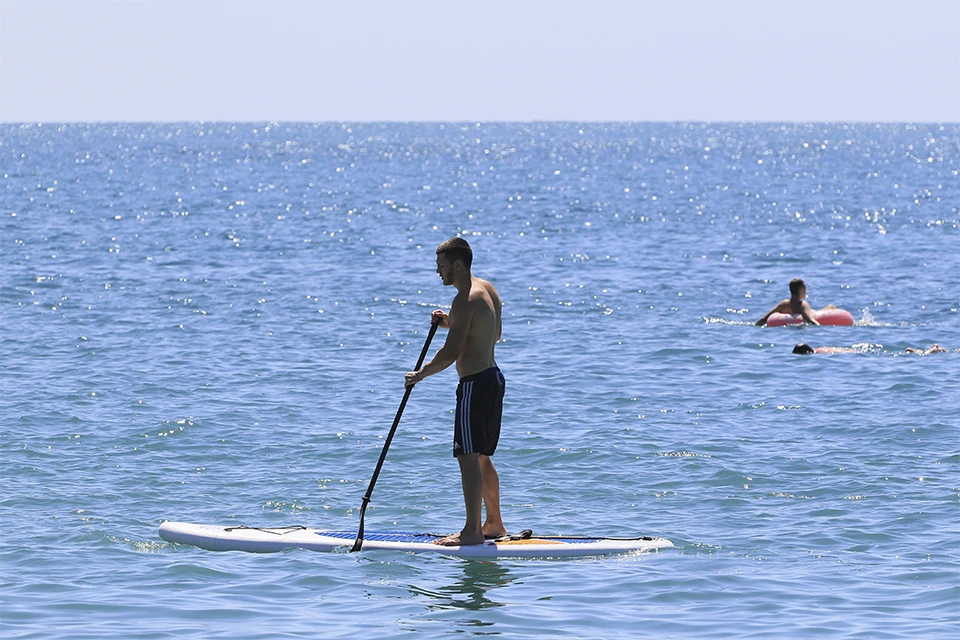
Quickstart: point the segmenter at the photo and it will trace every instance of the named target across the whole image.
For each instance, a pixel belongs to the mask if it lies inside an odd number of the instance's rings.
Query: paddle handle
[[[414,385],[410,385],[406,389],[390,430],[384,444],[374,472],[362,501],[357,536],[354,544],[350,551],[355,552],[361,550],[363,541],[365,512],[384,462],[389,448],[400,421],[401,417]],[[431,342],[440,323],[435,320],[431,324],[430,329],[414,370],[419,370],[424,362]]]

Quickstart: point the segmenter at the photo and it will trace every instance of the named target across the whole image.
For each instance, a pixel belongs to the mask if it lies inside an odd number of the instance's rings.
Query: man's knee
[[[479,468],[481,464],[480,454],[476,453],[468,453],[457,455],[456,458],[461,468],[470,468],[474,467]]]

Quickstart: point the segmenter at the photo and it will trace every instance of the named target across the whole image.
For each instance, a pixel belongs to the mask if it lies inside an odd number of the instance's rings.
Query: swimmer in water
[[[905,353],[909,353],[923,355],[928,355],[934,353],[940,353],[948,351],[937,344],[933,344],[931,347],[924,351],[924,350],[909,347],[905,349]]]
[[[816,353],[825,353],[829,354],[836,353],[862,353],[863,350],[850,347],[821,347],[813,348],[804,343],[799,343],[792,349],[794,354],[804,355]]]
[[[815,325],[820,324],[815,317],[815,313],[810,304],[805,300],[806,294],[806,286],[804,281],[798,277],[790,281],[789,286],[791,297],[783,300],[756,322],[756,326],[765,326],[770,316],[775,313],[794,314],[798,314],[808,323]],[[825,306],[822,310],[836,309],[833,304]]]
[[[804,343],[798,343],[793,349],[792,353],[800,355],[806,355],[816,353],[823,354],[846,353],[863,353],[864,349],[858,349],[854,347],[820,347],[814,348]],[[947,350],[941,347],[936,343],[926,350],[909,347],[904,352],[913,354],[926,355],[937,353],[946,352]]]

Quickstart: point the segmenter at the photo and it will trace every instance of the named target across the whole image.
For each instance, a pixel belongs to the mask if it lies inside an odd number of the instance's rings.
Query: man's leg
[[[481,525],[482,509],[484,494],[484,484],[480,461],[480,453],[457,455],[461,473],[461,478],[466,514],[466,523],[461,533],[448,536],[436,541],[435,544],[451,546],[482,544],[484,540]]]
[[[502,520],[500,509],[499,480],[498,474],[491,458],[481,454],[479,458],[480,468],[482,474],[483,490],[483,502],[486,513],[486,519],[482,528],[483,536],[496,537],[507,535]]]

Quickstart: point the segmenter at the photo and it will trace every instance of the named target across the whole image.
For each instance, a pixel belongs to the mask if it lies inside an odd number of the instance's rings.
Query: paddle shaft
[[[371,499],[372,493],[386,457],[388,450],[399,424],[401,417],[414,385],[407,387],[388,435],[385,441],[374,472],[366,492],[363,498],[360,513],[357,537],[350,552],[355,552],[361,550],[363,540],[365,511]],[[420,370],[434,335],[439,325],[439,322],[432,322],[428,335],[414,370]]]

